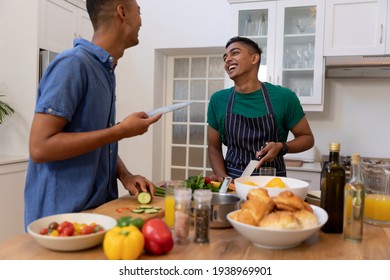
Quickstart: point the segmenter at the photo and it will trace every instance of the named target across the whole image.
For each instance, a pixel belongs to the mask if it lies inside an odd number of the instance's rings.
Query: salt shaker
[[[211,204],[212,194],[211,190],[207,189],[200,189],[194,191],[194,213],[195,235],[195,242],[200,243],[205,243],[209,242],[209,224],[211,212]]]
[[[192,195],[192,190],[188,188],[184,187],[180,187],[175,189],[174,193],[175,203],[175,207],[174,226],[173,235],[175,243],[183,244],[188,241],[190,222],[190,203]]]

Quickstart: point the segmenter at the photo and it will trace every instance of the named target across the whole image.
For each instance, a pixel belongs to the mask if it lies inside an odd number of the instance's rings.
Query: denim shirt
[[[74,48],[67,50],[58,55],[51,63],[42,78],[39,86],[35,112],[54,115],[65,118],[68,122],[64,128],[64,132],[85,132],[108,128],[115,124],[115,89],[116,85],[113,60],[110,54],[101,48],[83,39],[75,39]],[[45,216],[62,213],[77,212],[96,207],[118,197],[118,192],[116,174],[118,147],[118,143],[116,142],[101,147],[85,154],[69,159],[49,162],[38,164],[29,160],[27,172],[24,198],[25,202],[25,227],[34,220]]]

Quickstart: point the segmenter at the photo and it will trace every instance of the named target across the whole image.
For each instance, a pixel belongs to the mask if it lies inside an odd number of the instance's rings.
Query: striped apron
[[[262,91],[267,110],[267,114],[261,117],[255,118],[249,118],[232,113],[235,94],[234,86],[232,89],[227,106],[227,113],[225,119],[225,130],[227,146],[227,152],[225,160],[227,174],[233,178],[240,177],[243,171],[251,159],[256,159],[256,151],[260,151],[263,146],[266,146],[266,142],[279,142],[278,137],[278,131],[275,120],[272,106],[265,84],[261,83],[262,87]],[[273,161],[264,163],[263,166],[275,167],[277,171],[276,176],[286,176],[286,170],[283,156],[277,156]],[[252,176],[259,175],[256,169],[252,174]]]

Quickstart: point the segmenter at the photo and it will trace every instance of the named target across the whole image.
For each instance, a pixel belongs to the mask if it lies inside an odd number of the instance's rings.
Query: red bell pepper
[[[166,224],[162,219],[155,218],[150,220],[146,221],[142,227],[142,232],[144,236],[145,240],[145,246],[144,248],[147,253],[155,255],[160,255],[165,254],[172,250],[174,243],[172,235],[170,230]]]

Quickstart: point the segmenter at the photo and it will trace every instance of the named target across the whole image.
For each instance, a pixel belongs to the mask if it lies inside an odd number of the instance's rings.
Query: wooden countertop
[[[175,245],[172,251],[165,255],[159,256],[152,256],[144,254],[139,259],[151,259],[155,260],[159,259],[172,260],[191,260],[195,259],[202,260],[239,260],[244,259],[257,260],[285,260],[289,259],[306,260],[335,260],[339,259],[352,260],[390,260],[390,228],[364,224],[364,230],[363,241],[359,243],[348,242],[343,239],[341,234],[326,234],[320,231],[316,233],[297,247],[283,250],[272,250],[259,248],[255,246],[248,240],[243,237],[233,228],[223,229],[210,229],[210,243],[206,244],[197,244],[192,241],[193,235],[193,228],[191,229],[190,240],[187,245]],[[26,233],[0,243],[0,260],[73,260],[84,259],[95,260],[106,259],[101,245],[90,249],[74,252],[58,252],[49,250],[42,247],[28,234]]]

